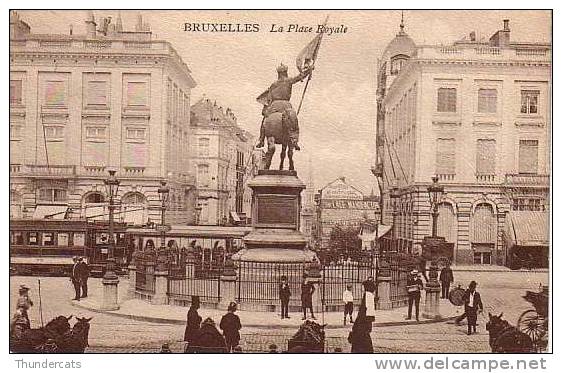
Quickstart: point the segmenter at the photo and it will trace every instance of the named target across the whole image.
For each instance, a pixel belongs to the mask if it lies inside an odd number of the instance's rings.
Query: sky
[[[329,15],[329,26],[345,26],[348,32],[324,36],[313,75],[308,87],[299,117],[301,153],[297,151],[294,159],[299,176],[306,181],[312,175],[316,190],[340,176],[365,193],[378,190],[375,179],[370,170],[375,158],[376,102],[376,82],[377,60],[399,30],[401,10],[344,11],[340,10],[282,11],[158,11],[142,10],[143,20],[149,23],[155,39],[162,39],[170,42],[190,69],[197,85],[192,92],[192,104],[205,96],[224,108],[230,107],[238,119],[238,124],[258,137],[262,106],[254,100],[277,78],[276,68],[281,62],[288,66],[290,76],[297,75],[295,61],[298,54],[316,34],[310,33],[286,32],[289,25],[311,26],[315,28]],[[510,19],[511,41],[551,42],[551,17],[549,11],[469,11],[465,10],[447,11],[404,11],[405,30],[416,44],[447,45],[466,36],[472,31],[486,39],[503,26],[502,19]],[[86,11],[42,11],[19,11],[34,33],[68,33],[71,24],[75,34],[85,34]],[[184,32],[184,23],[244,23],[259,24],[260,32],[244,33]],[[121,11],[124,29],[133,31],[138,11]],[[293,88],[292,105],[297,109],[305,82]],[[117,17],[117,11],[94,11],[96,20],[108,16]],[[271,32],[273,25],[284,27],[285,32]],[[271,168],[277,167],[279,158],[277,151]]]

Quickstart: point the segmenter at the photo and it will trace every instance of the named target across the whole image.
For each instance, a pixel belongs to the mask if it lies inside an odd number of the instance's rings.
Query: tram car
[[[81,256],[89,264],[91,276],[102,276],[104,272],[107,258],[109,253],[109,222],[94,222],[83,220],[27,220],[10,220],[10,269],[11,273],[23,275],[45,275],[70,276],[72,269],[74,256]],[[128,239],[125,224],[114,223],[114,230],[115,243],[113,253],[117,266],[117,273],[122,272],[130,258]]]

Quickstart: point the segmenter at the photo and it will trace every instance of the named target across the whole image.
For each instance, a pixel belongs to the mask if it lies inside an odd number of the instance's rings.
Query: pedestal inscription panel
[[[265,194],[256,196],[257,212],[257,226],[292,228],[296,229],[297,227],[299,213],[297,196],[293,195]]]

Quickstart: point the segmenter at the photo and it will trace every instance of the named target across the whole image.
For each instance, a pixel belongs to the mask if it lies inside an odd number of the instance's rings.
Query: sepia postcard
[[[82,353],[357,353],[391,354],[508,353],[538,354],[553,352],[550,322],[551,286],[552,34],[551,10],[13,10],[9,11],[9,347],[16,368],[80,368],[80,359],[35,360],[23,354]],[[470,361],[433,360],[419,369],[545,369],[536,354],[516,363],[485,360],[490,367],[475,368]],[[381,357],[377,359],[376,369],[388,369]]]

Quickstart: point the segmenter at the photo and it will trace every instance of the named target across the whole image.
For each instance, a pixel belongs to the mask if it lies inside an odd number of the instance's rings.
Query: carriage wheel
[[[547,335],[547,323],[544,317],[540,315],[534,310],[527,310],[519,317],[517,325],[519,329],[530,337],[536,347],[541,347],[538,345],[542,345],[541,341],[543,341]]]

